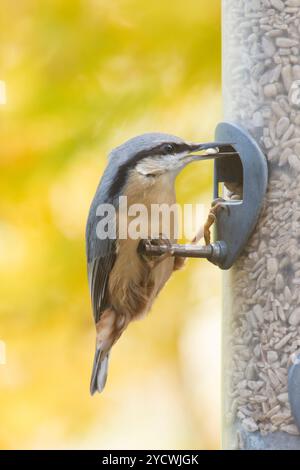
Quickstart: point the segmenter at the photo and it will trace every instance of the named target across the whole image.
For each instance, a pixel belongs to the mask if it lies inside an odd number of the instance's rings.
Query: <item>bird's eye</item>
[[[173,145],[171,144],[164,144],[162,147],[162,154],[166,155],[169,154],[173,153],[175,150]]]

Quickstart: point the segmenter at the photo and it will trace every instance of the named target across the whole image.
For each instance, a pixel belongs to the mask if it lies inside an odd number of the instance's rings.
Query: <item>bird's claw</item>
[[[229,206],[225,204],[225,200],[222,198],[218,198],[213,201],[206,221],[204,225],[204,237],[205,243],[206,245],[210,244],[211,238],[210,230],[211,226],[215,223],[217,218],[217,214],[220,209],[225,210],[229,213]]]
[[[216,206],[217,204],[221,204],[225,202],[225,199],[223,198],[219,198],[221,197],[214,199],[211,204],[211,206],[212,208]]]
[[[169,239],[165,238],[162,234],[160,238],[152,239],[145,240],[152,245],[157,246],[166,246],[169,248],[167,252],[162,254],[158,256],[154,256],[148,255],[142,252],[141,255],[142,257],[147,263],[150,268],[153,269],[157,266],[163,261],[168,258],[173,257],[175,253],[173,247],[172,249],[172,244]],[[140,242],[145,244],[145,241]]]

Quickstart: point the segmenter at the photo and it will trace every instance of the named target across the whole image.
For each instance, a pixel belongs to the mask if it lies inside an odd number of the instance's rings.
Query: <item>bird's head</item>
[[[160,133],[150,133],[134,137],[115,149],[111,154],[111,158],[114,158],[114,161],[123,167],[134,168],[141,174],[145,176],[154,176],[169,172],[173,172],[177,173],[189,163],[200,157],[200,155],[192,155],[192,152],[197,152],[208,148],[207,144],[203,144],[187,142],[180,138],[172,135]]]
[[[187,142],[176,136],[160,133],[150,133],[138,136],[131,139],[115,149],[111,152],[109,166],[114,174],[111,190],[114,194],[123,187],[132,174],[138,175],[140,179],[145,179],[152,180],[166,174],[173,178],[188,164],[194,161],[207,158],[207,155],[199,154],[196,155],[192,153],[202,151],[208,149],[212,149],[212,153],[217,151],[217,144],[203,144]]]

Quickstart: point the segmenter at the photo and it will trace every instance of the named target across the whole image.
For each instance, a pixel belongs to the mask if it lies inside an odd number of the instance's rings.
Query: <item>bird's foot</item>
[[[152,259],[153,263],[153,268],[157,267],[162,262],[167,259],[173,256],[174,256],[174,251],[172,248],[172,244],[169,239],[165,238],[163,234],[160,234],[160,238],[152,240],[151,241],[152,245],[164,247],[167,246],[168,250],[167,252],[159,256]]]
[[[212,206],[209,212],[206,222],[205,222],[203,231],[205,243],[206,245],[210,244],[211,238],[210,230],[211,226],[215,223],[217,216],[217,214],[221,208],[222,209],[227,211],[229,210],[228,205],[224,204],[225,200],[221,198],[217,198],[212,202]]]
[[[166,238],[162,235],[160,235],[160,238],[154,239],[148,239],[148,240],[151,244],[151,245],[160,247],[167,247],[168,251],[162,254],[157,256],[149,255],[145,253],[140,254],[145,262],[146,260],[146,262],[150,269],[154,269],[155,268],[162,262],[168,258],[174,256],[174,252],[172,248],[172,244],[169,239]]]

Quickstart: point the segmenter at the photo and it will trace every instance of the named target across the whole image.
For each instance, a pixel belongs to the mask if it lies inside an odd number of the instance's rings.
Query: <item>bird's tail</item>
[[[99,348],[96,348],[93,367],[91,380],[90,387],[90,392],[92,396],[97,390],[100,394],[104,388],[106,383],[108,367],[109,351],[105,352]]]

